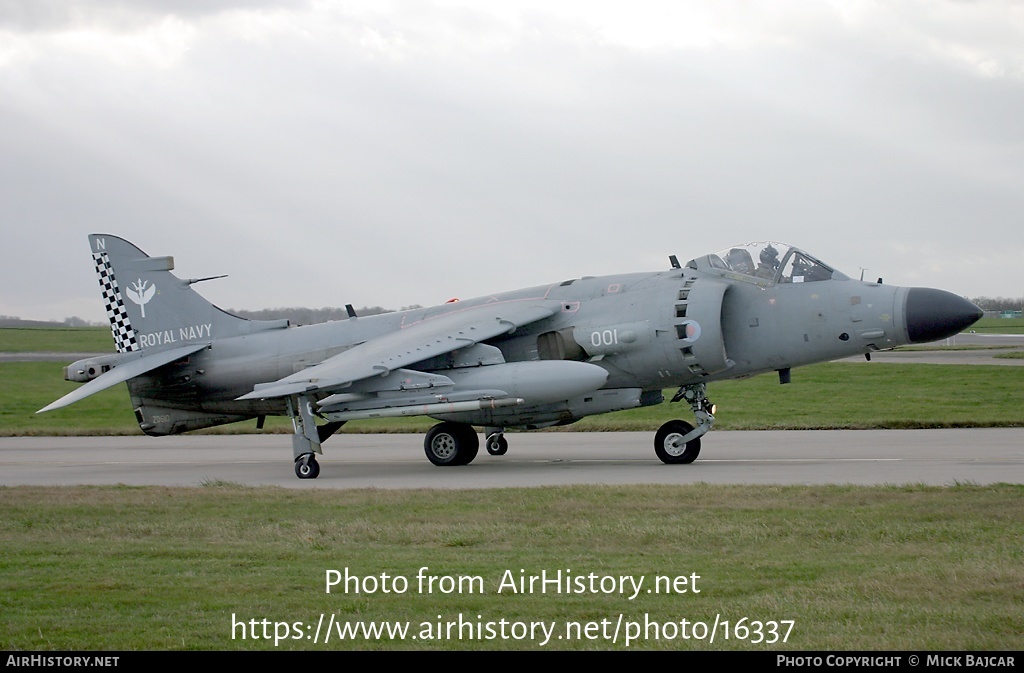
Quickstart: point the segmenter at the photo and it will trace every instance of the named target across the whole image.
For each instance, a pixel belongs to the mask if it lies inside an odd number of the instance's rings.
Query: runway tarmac
[[[653,433],[508,433],[510,453],[496,458],[483,451],[470,466],[438,469],[425,459],[421,434],[371,435],[340,433],[325,443],[319,479],[299,480],[293,474],[290,438],[286,435],[197,435],[159,438],[139,437],[36,437],[0,438],[0,486],[98,484],[193,486],[220,480],[255,486],[273,485],[292,488],[487,488],[582,484],[708,483],[779,484],[887,484],[1024,483],[1024,428],[986,429],[814,431],[715,431],[704,437],[701,456],[691,465],[664,466],[653,454]],[[994,359],[993,355],[1023,348],[1024,335],[986,335],[966,333],[934,345],[991,346],[980,350],[900,351],[873,353],[873,361],[1021,366],[1023,359]],[[22,359],[73,359],[70,354],[3,354]]]
[[[1024,366],[1024,359],[1019,357],[1015,358],[997,357],[1024,351],[1024,335],[1008,334],[980,334],[967,332],[938,342],[922,345],[923,348],[944,348],[944,350],[917,350],[913,348],[905,348],[892,351],[881,351],[872,353],[872,362],[976,365]],[[852,362],[867,362],[863,355],[845,359]]]
[[[469,466],[440,468],[428,463],[422,448],[422,435],[404,434],[372,435],[340,433],[325,443],[319,479],[301,481],[293,475],[290,437],[286,435],[208,435],[165,437],[34,437],[0,438],[0,485],[140,485],[199,486],[220,480],[253,486],[277,486],[300,489],[413,488],[480,489],[578,484],[785,484],[930,485],[1024,483],[1024,428],[985,429],[800,431],[716,431],[704,437],[701,456],[691,465],[663,465],[653,454],[653,433],[508,433],[510,448],[507,455],[493,458],[484,451]]]

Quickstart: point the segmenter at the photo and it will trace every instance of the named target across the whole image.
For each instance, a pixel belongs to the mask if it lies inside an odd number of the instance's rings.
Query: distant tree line
[[[293,324],[300,325],[319,323],[335,320],[343,320],[349,317],[346,308],[328,307],[317,309],[302,307],[285,307],[251,311],[239,309],[228,309],[228,312],[244,318],[256,320],[270,320],[286,318]],[[355,308],[356,316],[368,316],[392,312],[393,310],[378,306]],[[399,310],[406,310],[419,307],[417,304]]]
[[[0,315],[0,328],[51,328],[59,326],[66,327],[84,327],[108,325],[110,323],[93,323],[81,318],[74,316],[66,318],[62,321],[47,321],[23,320],[16,316],[12,316]]]
[[[346,308],[330,307],[315,309],[300,307],[287,307],[257,310],[227,309],[228,312],[244,318],[256,320],[272,320],[286,318],[294,325],[305,325],[349,318]],[[75,316],[66,318],[62,321],[45,321],[23,320],[16,316],[0,315],[0,328],[50,328],[59,326],[66,327],[85,327],[108,326],[109,322],[91,322]],[[354,309],[358,316],[370,316],[395,311],[378,306]],[[401,311],[422,307],[418,304],[400,308]]]
[[[970,300],[980,308],[987,311],[994,311],[1021,310],[1024,304],[1024,300],[1020,297],[990,297],[983,296],[973,298]]]

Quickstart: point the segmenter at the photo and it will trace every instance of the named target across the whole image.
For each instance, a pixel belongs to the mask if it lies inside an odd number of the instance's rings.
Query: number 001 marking
[[[603,346],[609,346],[618,344],[618,329],[607,329],[602,331],[596,331],[591,333],[591,344],[596,347]]]

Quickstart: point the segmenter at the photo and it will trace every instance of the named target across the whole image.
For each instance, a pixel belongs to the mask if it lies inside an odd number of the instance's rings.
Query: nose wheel
[[[665,464],[690,464],[698,457],[702,445],[699,437],[686,442],[682,440],[694,430],[694,426],[685,421],[679,420],[675,420],[665,423],[657,432],[654,443],[657,456]]]

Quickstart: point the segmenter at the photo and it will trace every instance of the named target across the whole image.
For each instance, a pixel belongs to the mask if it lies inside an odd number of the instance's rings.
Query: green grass
[[[725,381],[709,384],[709,396],[718,406],[716,430],[743,429],[912,428],[929,427],[1024,426],[1024,367],[837,362],[810,366],[794,370],[791,384],[780,386],[774,373],[743,380]],[[63,380],[60,362],[0,363],[0,435],[139,434],[125,386],[120,385],[62,409],[41,415],[34,412],[78,386]],[[574,430],[612,431],[617,430],[654,430],[668,419],[690,415],[683,404],[666,404],[586,418],[567,429]],[[424,432],[436,421],[425,417],[352,422],[344,427],[343,432]],[[222,427],[215,432],[242,433],[256,432],[254,421]],[[291,432],[290,423],[284,419],[268,419],[267,432]]]
[[[1003,359],[1024,359],[1024,352],[1017,351],[1019,352],[1005,353],[1001,353],[993,356],[993,357]]]
[[[894,348],[892,352],[939,352],[962,351],[982,351],[1017,350],[1021,346],[1009,345],[995,345],[970,344],[966,345],[953,345],[949,346],[941,345],[901,346]]]
[[[717,615],[733,624],[793,620],[786,642],[756,644],[746,639],[638,639],[629,649],[857,651],[863,650],[1020,651],[1024,644],[1024,529],[1020,525],[1024,488],[1018,485],[926,487],[772,486],[593,486],[475,491],[406,491],[255,488],[218,481],[194,489],[151,487],[0,487],[0,650],[541,649],[625,649],[607,638],[556,640],[542,646],[536,639],[360,640],[323,643],[243,639],[231,621],[267,620],[270,631],[332,614],[341,622],[407,620],[415,630],[438,621],[544,621],[564,632],[569,622],[591,622],[600,634],[602,621],[713,622]],[[839,362],[793,370],[793,383],[781,387],[774,375],[711,384],[709,393],[719,407],[717,428],[934,427],[980,425],[1024,425],[1024,369],[1013,367]],[[139,433],[123,384],[57,412],[37,416],[34,411],[78,386],[63,381],[60,363],[0,363],[0,435]],[[700,593],[642,594],[632,601],[617,594],[497,593],[502,573],[522,570],[644,578],[699,575]],[[109,352],[109,330],[0,330],[0,351]],[[684,406],[667,404],[585,419],[570,429],[653,429],[669,418],[688,415]],[[347,570],[361,577],[400,576],[414,582],[406,593],[324,591],[326,570]],[[481,577],[483,593],[424,594],[415,589],[415,575],[425,565],[433,575]],[[432,419],[349,423],[343,431],[423,431]],[[254,432],[251,422],[225,428],[227,432]],[[268,423],[270,431],[291,431],[286,421]]]
[[[742,381],[727,381],[710,384],[709,394],[719,407],[716,429],[841,428],[877,428],[1024,425],[1024,369],[1002,367],[838,362],[795,369],[792,384],[780,387],[774,375],[765,375]],[[61,362],[0,363],[0,435],[107,434],[139,434],[124,385],[117,386],[62,410],[36,416],[35,411],[79,386],[63,380]],[[108,328],[26,329],[0,329],[0,351],[102,352],[111,350]],[[653,430],[666,420],[689,414],[681,405],[665,405],[591,417],[569,427],[573,430]],[[354,422],[347,425],[343,432],[424,432],[434,423],[430,418],[421,417]],[[979,331],[1024,332],[1024,320],[984,319],[973,327]],[[255,432],[254,421],[220,427],[211,432],[242,433]],[[291,432],[290,424],[284,419],[268,419],[266,432]],[[1019,357],[1019,354],[1003,354],[999,357]]]
[[[85,327],[81,328],[0,328],[0,352],[93,352],[102,353],[113,352],[113,343],[109,327]],[[995,334],[1007,333],[1016,334],[1024,334],[1024,319],[983,318],[968,329],[972,332]]]
[[[106,353],[113,352],[113,341],[108,327],[86,327],[82,328],[0,328],[0,352],[89,352]],[[968,329],[978,333],[998,334],[1003,333],[1024,334],[1024,319],[983,318]]]
[[[992,318],[983,318],[967,329],[971,332],[997,334],[1024,334],[1024,319],[1016,318],[1012,319]]]
[[[0,328],[0,352],[59,352],[110,353],[115,352],[110,327],[86,327],[84,328]]]
[[[611,620],[666,622],[730,620],[795,622],[786,642],[756,645],[742,639],[699,640],[640,638],[629,649],[714,650],[880,650],[1021,651],[1024,640],[1024,529],[1020,526],[1023,486],[784,487],[710,486],[571,487],[469,491],[290,490],[215,483],[202,488],[36,487],[0,488],[0,650],[275,649],[273,641],[244,639],[231,620],[278,622],[315,624],[322,612],[343,621],[408,620],[418,632],[421,622],[521,620],[553,622],[563,634],[567,622]],[[641,593],[634,601],[617,593],[521,594],[496,591],[506,569],[518,578],[521,569],[531,574],[569,569],[574,574],[642,578],[648,588],[656,577],[697,576],[698,593]],[[448,640],[375,639],[313,644],[312,640],[283,640],[276,649],[542,649],[535,639],[475,641],[465,635]],[[324,591],[329,568],[361,577],[399,576],[411,580],[405,593]],[[432,576],[481,577],[481,592],[419,592],[414,576],[425,565]],[[545,649],[625,649],[607,638],[554,640]]]

